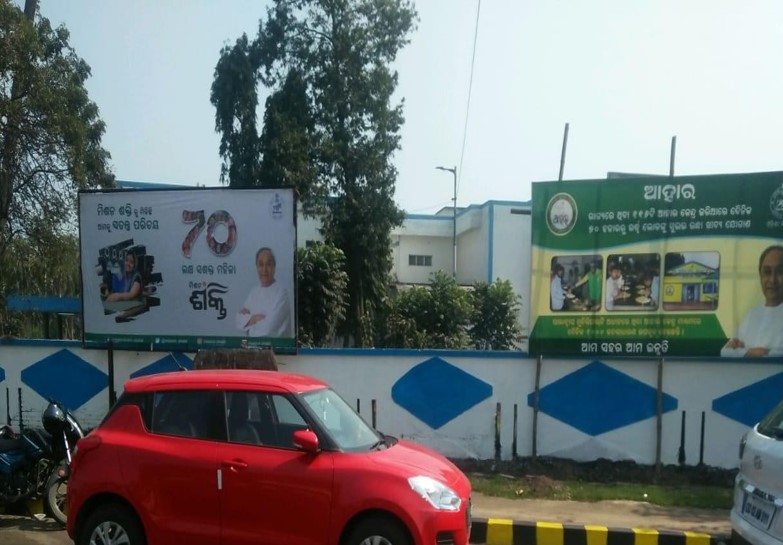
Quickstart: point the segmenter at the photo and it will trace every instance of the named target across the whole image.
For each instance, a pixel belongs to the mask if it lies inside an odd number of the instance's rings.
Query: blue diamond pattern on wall
[[[3,382],[5,379],[5,372],[3,368],[1,366],[0,369],[0,382]]]
[[[491,385],[456,367],[438,357],[434,357],[414,366],[393,385],[391,394],[394,401],[413,415],[434,429],[438,429],[482,401],[492,396],[493,390]]]
[[[166,372],[177,371],[183,368],[191,370],[193,366],[193,362],[186,354],[179,353],[171,353],[164,357],[142,368],[130,375],[130,378],[134,378]]]
[[[540,389],[540,411],[591,436],[596,436],[612,430],[645,420],[656,415],[656,389],[599,361],[594,361],[580,369]],[[663,413],[676,410],[678,403],[674,397],[663,393]],[[535,394],[528,394],[528,406],[533,407]]]
[[[723,396],[714,400],[712,404],[713,411],[734,420],[749,426],[755,425],[783,399],[783,373],[779,373]]]
[[[21,374],[21,381],[45,399],[53,398],[61,402],[70,410],[76,410],[108,386],[108,379],[107,375],[65,348],[48,356],[23,370]]]

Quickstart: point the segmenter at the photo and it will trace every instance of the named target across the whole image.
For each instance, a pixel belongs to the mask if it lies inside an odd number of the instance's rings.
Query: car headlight
[[[411,488],[424,499],[437,509],[447,511],[458,511],[461,505],[462,501],[452,489],[440,482],[432,478],[425,476],[416,476],[408,479]]]

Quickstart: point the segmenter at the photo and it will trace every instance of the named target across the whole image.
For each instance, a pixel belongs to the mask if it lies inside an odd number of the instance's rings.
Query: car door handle
[[[242,460],[238,460],[225,460],[222,462],[222,466],[232,471],[238,471],[242,470],[247,469],[248,463]]]

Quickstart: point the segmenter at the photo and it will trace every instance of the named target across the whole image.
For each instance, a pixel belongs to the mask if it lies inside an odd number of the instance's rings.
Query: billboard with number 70
[[[193,351],[200,348],[271,347],[280,350],[296,348],[295,284],[296,204],[292,188],[235,190],[219,189],[130,190],[79,193],[79,224],[82,280],[83,338],[85,346],[135,349]]]

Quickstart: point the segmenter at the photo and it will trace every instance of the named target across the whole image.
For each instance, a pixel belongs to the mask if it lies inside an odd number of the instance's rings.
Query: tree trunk
[[[24,12],[25,16],[29,21],[33,22],[37,9],[38,0],[26,0],[25,3]]]

